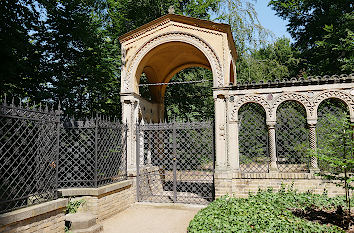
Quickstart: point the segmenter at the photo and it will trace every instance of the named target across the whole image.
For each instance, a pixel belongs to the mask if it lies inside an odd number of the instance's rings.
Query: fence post
[[[172,123],[173,135],[173,201],[176,202],[177,200],[177,182],[176,178],[177,176],[176,172],[177,166],[177,154],[176,145],[177,147],[176,140],[176,122],[174,122]]]
[[[57,138],[56,147],[57,145],[56,152],[56,156],[55,161],[56,159],[56,165],[55,186],[55,190],[57,191],[59,187],[59,163],[60,145],[60,131],[61,127],[60,122],[61,109],[60,102],[59,102],[57,111],[55,111],[55,117],[57,128]],[[57,198],[57,192],[55,192],[55,198]]]
[[[138,203],[141,200],[140,195],[140,157],[139,159],[140,153],[140,138],[139,136],[140,132],[139,123],[137,123],[136,126],[136,160],[136,167],[137,171],[136,176],[137,198]],[[127,169],[127,166],[126,167]]]
[[[125,153],[125,176],[127,179],[128,173],[127,160],[128,154],[127,152],[128,142],[127,138],[128,130],[127,122],[124,126],[124,123],[122,123],[124,127],[124,144],[125,148],[124,146],[125,150],[124,149]]]
[[[98,153],[98,116],[96,113],[95,124],[95,149],[94,151],[95,153],[94,157],[95,155],[95,159],[94,174],[94,184],[97,189],[98,185],[97,176],[98,163],[97,159]]]

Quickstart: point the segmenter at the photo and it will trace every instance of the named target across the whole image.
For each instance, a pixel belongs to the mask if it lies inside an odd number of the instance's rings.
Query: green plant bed
[[[292,189],[286,190],[283,186],[279,192],[274,192],[270,189],[264,191],[260,190],[255,194],[250,194],[248,198],[237,198],[225,196],[216,200],[200,211],[189,224],[188,232],[290,232],[344,232],[352,222],[352,218],[347,216],[340,206],[345,206],[345,201],[344,197],[329,198],[325,193],[322,195],[307,193],[298,193]]]

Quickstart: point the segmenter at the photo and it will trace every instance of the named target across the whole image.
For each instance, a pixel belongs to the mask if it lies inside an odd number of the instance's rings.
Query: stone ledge
[[[232,177],[232,179],[321,179],[321,177],[315,175],[310,173],[234,173]]]
[[[61,195],[61,196],[65,197],[80,196],[100,196],[107,193],[116,191],[117,190],[127,188],[132,185],[132,181],[130,180],[126,180],[124,181],[123,181],[111,184],[97,188],[74,188],[60,189],[58,190]]]
[[[69,201],[65,198],[61,198],[59,199],[27,207],[13,211],[6,213],[0,215],[0,226],[3,225],[7,225],[16,222],[35,217],[39,215],[45,214],[59,209],[65,208],[68,202]]]

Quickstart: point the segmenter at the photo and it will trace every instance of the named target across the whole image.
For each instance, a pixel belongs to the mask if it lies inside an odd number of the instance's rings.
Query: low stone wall
[[[329,181],[323,180],[319,177],[311,173],[233,173],[224,173],[215,173],[215,193],[217,198],[227,194],[237,197],[247,197],[250,192],[254,193],[261,189],[273,188],[276,191],[280,189],[282,184],[288,187],[293,186],[294,189],[303,192],[310,191],[314,193],[321,194],[326,190],[329,196],[345,195],[345,191],[342,187],[338,187],[333,181]]]
[[[77,188],[63,189],[59,190],[59,191],[63,197],[73,198],[78,199],[84,199],[85,202],[78,212],[88,212],[93,214],[97,216],[97,221],[99,222],[112,216],[118,213],[127,208],[136,201],[136,191],[134,178],[130,180],[127,180],[97,188]]]
[[[28,207],[17,210],[0,215],[0,232],[5,232],[10,233],[14,232],[29,233],[35,232],[56,233],[65,231],[65,210],[67,203],[67,199],[60,199],[51,201]]]

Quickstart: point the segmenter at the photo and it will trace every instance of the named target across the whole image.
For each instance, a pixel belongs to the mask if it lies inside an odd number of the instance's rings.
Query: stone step
[[[102,233],[103,231],[103,226],[101,224],[97,224],[93,226],[92,226],[89,228],[77,230],[69,230],[73,233]]]
[[[96,216],[92,214],[88,213],[77,213],[73,214],[67,214],[65,217],[65,221],[68,222],[69,230],[73,233],[96,233],[104,231],[102,225],[96,223]]]

